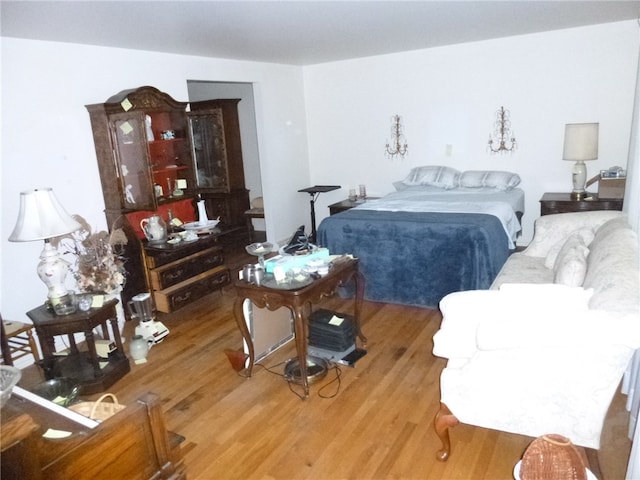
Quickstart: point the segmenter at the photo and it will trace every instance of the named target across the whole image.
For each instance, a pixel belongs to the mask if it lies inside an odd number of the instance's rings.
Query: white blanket
[[[508,238],[510,250],[515,248],[515,240],[521,227],[513,207],[514,202],[498,199],[504,196],[505,192],[496,192],[496,196],[486,192],[474,194],[465,189],[444,191],[440,189],[436,192],[431,190],[417,189],[408,189],[391,193],[382,198],[364,202],[355,208],[373,210],[417,212],[454,213],[476,213],[493,215],[499,219]]]

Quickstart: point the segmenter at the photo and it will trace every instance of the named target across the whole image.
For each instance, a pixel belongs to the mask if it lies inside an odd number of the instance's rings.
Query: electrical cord
[[[341,382],[342,370],[337,363],[330,362],[330,366],[329,370],[334,370],[335,373],[335,377],[323,385],[318,389],[317,394],[320,398],[329,399],[334,398],[339,394],[341,387]],[[267,372],[282,378],[287,382],[290,391],[301,399],[305,399],[305,396],[296,391],[293,387],[293,385],[299,385],[299,384],[288,379],[283,373],[273,370],[286,364],[289,360],[286,360],[270,366],[266,366],[260,363],[255,363],[253,367],[258,366]],[[337,381],[337,385],[334,392],[330,394],[324,394],[323,391]],[[249,378],[248,376],[240,372],[236,372],[238,376],[245,378]]]

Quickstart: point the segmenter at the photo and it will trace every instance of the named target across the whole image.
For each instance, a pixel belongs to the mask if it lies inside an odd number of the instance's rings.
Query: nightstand
[[[623,199],[600,199],[596,193],[591,193],[589,199],[579,200],[572,199],[570,193],[552,193],[546,192],[542,197],[540,201],[541,207],[541,216],[552,214],[599,210],[622,210],[623,203]]]
[[[332,215],[348,210],[364,203],[362,200],[357,200],[353,201],[346,198],[345,200],[329,205],[330,215]],[[367,200],[372,200],[377,199],[380,197],[367,197]]]

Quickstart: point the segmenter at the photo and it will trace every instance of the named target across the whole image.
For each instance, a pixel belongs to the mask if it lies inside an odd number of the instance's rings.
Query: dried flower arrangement
[[[77,283],[78,290],[82,292],[102,292],[107,293],[120,292],[125,282],[126,271],[124,265],[125,260],[122,253],[124,247],[127,243],[127,239],[122,229],[112,229],[111,233],[100,231],[94,233],[84,218],[78,215],[72,215],[82,226],[80,229],[69,234],[56,239],[64,258],[70,258],[69,267]]]

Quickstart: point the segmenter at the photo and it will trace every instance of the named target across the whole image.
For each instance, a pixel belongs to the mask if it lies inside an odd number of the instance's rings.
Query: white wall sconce
[[[513,152],[517,147],[517,143],[514,135],[511,129],[510,112],[502,106],[500,108],[496,113],[496,119],[494,123],[494,131],[490,134],[487,148],[490,154]]]
[[[408,145],[404,136],[400,115],[395,115],[392,117],[391,138],[386,144],[385,149],[385,154],[391,159],[398,155],[402,160],[408,152]]]
[[[585,188],[587,177],[587,169],[584,161],[596,160],[598,156],[599,123],[581,123],[577,124],[565,124],[565,130],[563,156],[563,160],[576,162],[573,167],[572,172],[572,176],[573,190],[571,196],[575,199],[580,200],[584,198],[586,194]]]

